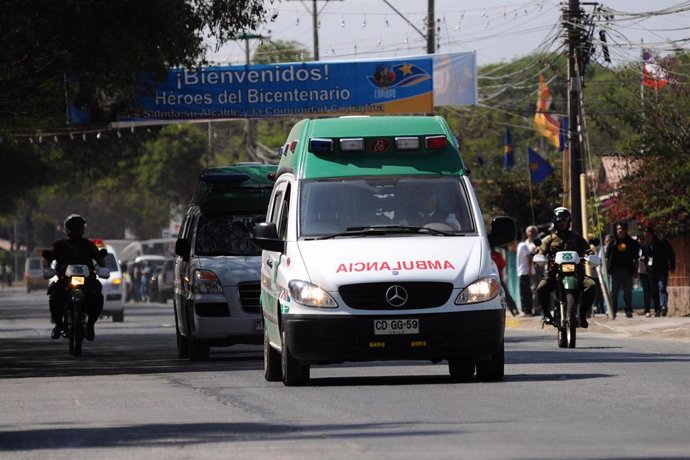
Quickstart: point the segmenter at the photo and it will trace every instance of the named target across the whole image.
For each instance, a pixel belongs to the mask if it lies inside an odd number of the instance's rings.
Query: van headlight
[[[193,280],[192,287],[192,293],[209,294],[223,294],[223,289],[217,276],[214,272],[207,270],[196,270]]]
[[[294,280],[289,282],[289,293],[293,300],[305,306],[320,308],[337,308],[337,303],[328,292],[317,286],[308,282],[299,280]]]
[[[455,305],[469,304],[488,301],[496,297],[500,290],[500,284],[497,278],[493,276],[490,276],[480,279],[471,284],[461,291],[455,301]]]

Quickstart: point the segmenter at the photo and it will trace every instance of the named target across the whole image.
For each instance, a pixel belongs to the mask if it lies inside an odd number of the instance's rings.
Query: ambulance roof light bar
[[[334,144],[333,139],[317,138],[311,138],[309,141],[309,151],[313,153],[329,153],[333,152],[334,148]]]

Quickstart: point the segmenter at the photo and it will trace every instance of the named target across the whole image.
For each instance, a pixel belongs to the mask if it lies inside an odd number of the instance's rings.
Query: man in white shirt
[[[536,272],[532,259],[536,248],[534,241],[538,234],[538,230],[536,226],[530,225],[526,229],[527,238],[519,243],[516,250],[516,259],[517,271],[519,278],[520,298],[521,308],[524,315],[531,316],[538,311],[536,295],[536,290],[539,280],[539,276]]]

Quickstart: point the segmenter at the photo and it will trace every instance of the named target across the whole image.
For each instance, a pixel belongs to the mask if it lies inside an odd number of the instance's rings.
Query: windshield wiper
[[[380,226],[370,226],[348,227],[345,232],[341,232],[329,235],[311,238],[310,239],[318,240],[331,239],[339,237],[354,236],[376,235],[393,234],[426,233],[435,235],[452,236],[457,236],[456,233],[447,232],[425,227],[390,225],[384,225]]]

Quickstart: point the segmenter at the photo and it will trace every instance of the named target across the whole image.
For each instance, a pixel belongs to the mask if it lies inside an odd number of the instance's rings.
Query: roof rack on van
[[[190,205],[198,205],[204,213],[215,214],[245,211],[253,209],[263,209],[267,206],[274,183],[277,166],[256,163],[207,168],[200,174],[196,189],[191,201]]]
[[[199,180],[203,182],[216,183],[222,182],[231,183],[239,183],[247,181],[250,177],[246,174],[242,173],[234,173],[219,171],[212,171],[206,170],[200,175]]]

